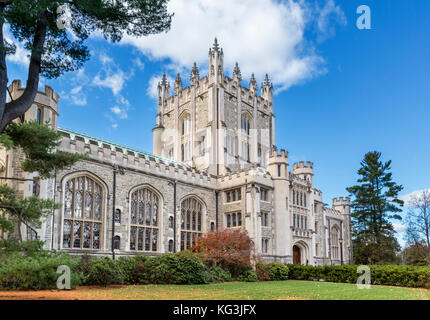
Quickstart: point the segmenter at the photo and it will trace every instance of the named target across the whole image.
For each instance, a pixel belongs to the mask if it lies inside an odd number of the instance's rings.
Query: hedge
[[[407,287],[417,287],[430,288],[430,267],[408,266],[382,265],[369,265],[370,271],[371,284],[380,285],[387,285]],[[293,265],[288,265],[289,271],[289,278],[296,280],[305,280],[324,281],[346,283],[357,283],[357,279],[363,274],[357,272],[358,265],[324,266],[313,266]]]
[[[54,254],[45,252],[38,256],[31,256],[11,255],[0,263],[0,288],[7,290],[36,290],[53,289],[57,288],[57,280],[61,274],[57,274],[58,267],[64,265],[70,267],[70,279],[71,289],[82,283],[82,273],[78,271],[79,262],[79,258],[74,258],[66,254]]]

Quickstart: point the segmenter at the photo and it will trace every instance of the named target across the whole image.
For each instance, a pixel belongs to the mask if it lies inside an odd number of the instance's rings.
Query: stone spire
[[[257,92],[257,83],[255,77],[253,72],[250,80],[249,88],[250,90],[251,91],[255,93]]]
[[[162,99],[163,100],[164,100],[168,98],[170,93],[170,83],[168,82],[166,74],[164,73],[162,78],[158,85],[158,89],[160,104]]]
[[[273,87],[272,83],[270,83],[268,74],[266,74],[264,83],[260,86],[263,88],[263,87],[266,88],[271,88]]]
[[[199,71],[196,63],[195,61],[191,72],[191,78],[190,76],[191,83],[192,85],[198,83],[199,81]]]
[[[217,38],[215,37],[214,43],[213,46],[213,50],[217,52],[219,52],[219,46]]]
[[[224,57],[223,51],[219,46],[217,38],[215,38],[214,43],[211,49],[209,49],[209,82],[218,84],[223,83],[223,55]]]
[[[162,79],[160,83],[160,86],[167,86],[168,84],[166,73],[164,73]]]
[[[175,95],[178,95],[179,93],[182,89],[183,88],[182,83],[180,76],[180,72],[179,74],[178,72],[177,77],[175,81],[175,85],[174,92],[175,90]]]
[[[236,61],[235,67],[233,73],[233,80],[237,82],[238,84],[238,86],[241,82],[242,78],[238,63]]]
[[[269,80],[268,74],[267,73],[265,79],[264,83],[261,86],[261,96],[268,102],[269,106],[273,103],[273,85]]]

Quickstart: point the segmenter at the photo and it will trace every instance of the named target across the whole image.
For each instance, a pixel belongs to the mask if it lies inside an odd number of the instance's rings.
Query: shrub
[[[271,280],[267,272],[266,266],[267,265],[262,262],[258,262],[255,267],[255,272],[257,276],[259,281],[267,281]]]
[[[145,284],[149,283],[149,276],[148,276],[150,273],[147,265],[146,264],[149,258],[146,256],[140,255],[133,258],[134,262],[134,267],[132,271],[131,278],[134,284]]]
[[[43,249],[44,243],[43,241],[33,240],[26,241],[20,242],[14,238],[4,240],[0,240],[0,259],[6,259],[10,256],[13,255],[28,256],[33,257],[45,255],[46,256],[50,252]]]
[[[279,262],[274,262],[266,265],[265,267],[267,274],[269,277],[271,281],[275,281],[288,280],[289,269],[287,265],[283,263]]]
[[[370,265],[371,284],[380,285],[386,285],[410,287],[427,287],[430,283],[430,268],[426,267],[412,266],[377,265],[376,265]],[[288,265],[289,270],[289,278],[297,280],[321,280],[333,282],[352,283],[356,283],[358,278],[361,274],[356,273],[358,266],[354,265],[330,266],[314,266]]]
[[[257,282],[258,280],[258,278],[256,274],[253,270],[246,270],[246,271],[238,276],[238,281],[247,282]]]
[[[86,268],[87,273],[85,275],[85,284],[90,285],[101,285],[105,286],[115,284],[123,284],[126,279],[126,275],[121,267],[121,263],[119,263],[107,257],[96,259],[91,260],[87,269]]]
[[[206,262],[208,266],[219,266],[228,271],[232,276],[236,277],[246,271],[251,264],[251,259],[254,249],[254,245],[247,232],[241,229],[226,229],[218,231],[210,232],[203,235],[197,242],[196,246],[192,248],[193,252],[200,256],[202,260]]]
[[[216,266],[214,267],[209,268],[209,275],[210,277],[209,282],[228,282],[232,281],[232,279],[231,274],[227,271],[221,268],[221,267]]]
[[[175,254],[171,253],[167,253],[159,256],[150,258],[145,262],[146,278],[148,283],[163,284],[203,284],[208,283],[210,279],[208,270],[204,263],[197,257],[188,251],[184,251]]]
[[[0,288],[8,290],[36,290],[53,289],[57,287],[57,280],[61,274],[57,274],[58,267],[64,265],[70,268],[70,279],[71,289],[80,284],[82,279],[82,273],[78,271],[79,259],[71,257],[67,254],[53,254],[45,251],[38,255],[34,254],[33,256],[29,257],[17,255],[12,255],[6,260],[0,263]]]

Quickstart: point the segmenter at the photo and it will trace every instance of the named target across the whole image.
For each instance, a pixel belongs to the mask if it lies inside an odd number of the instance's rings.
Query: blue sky
[[[421,0],[352,0],[290,1],[250,0],[246,3],[239,0],[220,0],[214,4],[204,0],[172,0],[169,8],[176,12],[170,34],[141,39],[126,38],[121,44],[111,44],[95,34],[88,42],[93,58],[78,72],[67,74],[56,80],[42,79],[42,84],[51,85],[61,96],[59,126],[71,129],[149,152],[152,151],[152,128],[155,122],[156,104],[153,95],[154,85],[164,71],[173,79],[180,70],[184,83],[188,81],[193,60],[198,62],[201,76],[205,74],[208,50],[216,35],[224,50],[226,62],[225,72],[231,75],[233,63],[239,61],[246,86],[251,72],[255,72],[259,84],[267,71],[275,84],[276,145],[289,151],[291,162],[305,160],[314,161],[316,187],[323,191],[325,202],[330,204],[333,197],[348,195],[345,188],[355,183],[357,170],[364,153],[373,150],[381,151],[385,160],[391,159],[394,180],[404,186],[403,196],[430,187],[430,171],[427,164],[430,157],[429,139],[430,99],[430,2]],[[19,51],[15,56],[9,58],[9,79],[26,79],[25,51]],[[371,8],[371,30],[360,30],[356,27],[357,7],[364,4]]]

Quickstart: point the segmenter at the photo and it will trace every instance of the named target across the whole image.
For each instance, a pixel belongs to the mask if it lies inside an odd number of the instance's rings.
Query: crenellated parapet
[[[207,187],[216,187],[216,178],[206,173],[187,166],[182,163],[167,159],[102,140],[61,128],[57,130],[62,134],[62,141],[59,150],[74,153],[88,153],[89,160],[114,165],[118,165],[130,170],[138,171],[167,178]]]
[[[56,93],[54,91],[52,87],[45,85],[44,87],[44,91],[38,91],[34,101],[35,104],[37,104],[49,107],[58,113],[58,104],[60,96]],[[22,82],[19,80],[14,80],[8,88],[13,100],[19,98],[23,93],[26,87],[22,87]]]
[[[349,214],[350,212],[351,200],[349,197],[343,198],[345,197],[340,197],[338,198],[334,198],[332,201],[333,204],[332,207],[337,210],[341,212],[343,213],[341,214]]]
[[[274,149],[272,153],[269,156],[269,164],[282,163],[287,163],[288,165],[288,151],[281,149],[278,153],[278,150]]]

